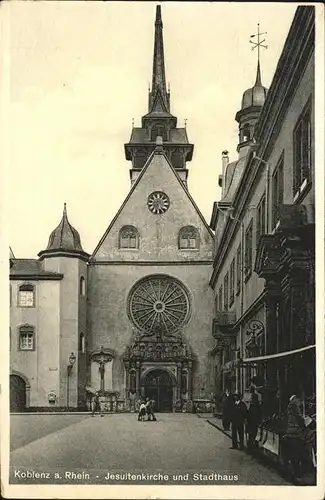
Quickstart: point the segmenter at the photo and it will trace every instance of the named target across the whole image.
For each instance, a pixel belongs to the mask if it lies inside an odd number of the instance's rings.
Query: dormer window
[[[18,306],[21,307],[34,307],[35,305],[35,296],[34,289],[35,289],[34,285],[30,284],[23,284],[19,286],[18,299]]]
[[[125,226],[120,230],[119,239],[119,247],[122,249],[138,249],[139,247],[139,234],[136,228],[132,226]]]
[[[196,228],[192,226],[186,226],[181,229],[179,233],[179,248],[183,250],[190,249],[198,249],[199,245],[199,237],[198,232]]]
[[[161,125],[154,125],[151,130],[151,141],[154,142],[155,142],[158,136],[162,137],[163,141],[167,141],[167,133],[165,127]]]

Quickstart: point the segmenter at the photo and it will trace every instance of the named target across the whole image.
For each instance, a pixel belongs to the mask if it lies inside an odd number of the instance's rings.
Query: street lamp
[[[69,412],[69,389],[70,377],[72,369],[76,361],[76,357],[74,353],[72,352],[69,357],[69,363],[67,366],[67,409]]]

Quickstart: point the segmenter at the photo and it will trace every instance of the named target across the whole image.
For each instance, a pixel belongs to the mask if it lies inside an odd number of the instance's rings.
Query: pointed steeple
[[[257,67],[257,71],[255,85],[253,86],[262,86],[261,77],[260,62],[258,59]]]
[[[149,111],[142,118],[141,123],[141,127],[132,126],[131,136],[129,141],[125,146],[125,156],[127,160],[132,161],[132,167],[130,170],[131,185],[135,182],[140,172],[145,165],[149,157],[155,149],[157,137],[160,137],[163,143],[162,147],[165,152],[184,183],[186,185],[188,171],[186,167],[188,161],[191,161],[194,147],[193,144],[189,143],[186,128],[182,127],[177,127],[177,118],[170,113],[170,93],[166,83],[163,38],[163,28],[161,12],[161,7],[157,5],[156,10],[153,63],[152,88],[149,88]]]
[[[163,26],[161,14],[161,7],[159,4],[156,8],[155,33],[154,40],[153,68],[152,81],[152,87],[149,96],[149,112],[153,111],[158,101],[162,101],[165,111],[170,112],[169,92],[167,92],[165,72],[164,52],[163,37]]]

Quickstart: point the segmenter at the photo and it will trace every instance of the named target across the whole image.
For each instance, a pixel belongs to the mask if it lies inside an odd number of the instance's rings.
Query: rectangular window
[[[312,156],[311,117],[311,105],[309,102],[298,120],[293,133],[294,166],[293,179],[293,196],[296,197],[311,180]]]
[[[265,212],[266,208],[265,195],[264,195],[261,200],[258,206],[257,211],[256,232],[256,247],[258,246],[259,240],[261,236],[265,234],[265,228],[266,230],[265,223]]]
[[[245,280],[247,281],[251,275],[252,271],[252,260],[253,256],[252,253],[253,225],[253,221],[251,218],[251,220],[245,234]]]
[[[283,204],[283,163],[284,163],[283,159],[283,155],[282,155],[274,172],[272,178],[272,228],[274,229],[279,219],[279,209],[281,204]]]
[[[229,302],[229,281],[228,272],[227,272],[224,278],[224,310],[226,311],[228,310]]]
[[[19,307],[34,307],[34,287],[33,285],[25,284],[27,285],[22,285],[19,287],[19,291],[18,302]]]
[[[242,250],[241,245],[240,243],[237,250],[236,265],[236,294],[238,295],[240,292],[241,283],[242,267]]]
[[[22,350],[34,350],[34,328],[31,326],[21,326],[19,330],[19,349]]]
[[[218,305],[220,313],[222,310],[223,312],[223,289],[222,284],[219,289],[218,296],[219,297],[218,300]]]
[[[230,306],[233,304],[234,300],[235,280],[235,258],[234,258],[231,263],[230,270],[230,300],[229,304]]]

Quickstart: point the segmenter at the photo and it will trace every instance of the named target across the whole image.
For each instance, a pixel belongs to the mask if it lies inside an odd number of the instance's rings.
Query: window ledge
[[[120,246],[119,250],[121,251],[125,251],[138,252],[139,250],[139,248],[127,248],[123,247],[122,249]]]
[[[199,248],[179,248],[180,251],[185,252],[198,252],[199,250]]]

